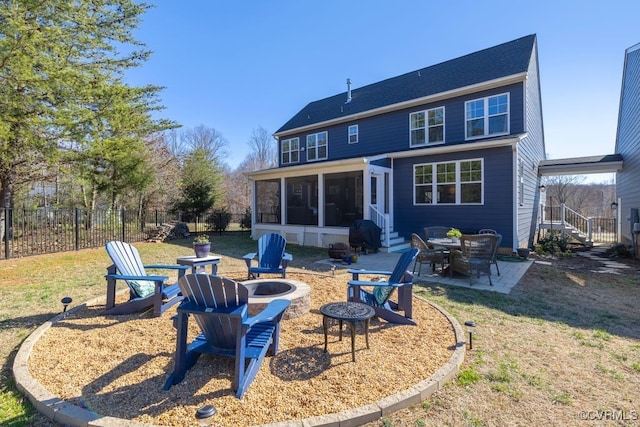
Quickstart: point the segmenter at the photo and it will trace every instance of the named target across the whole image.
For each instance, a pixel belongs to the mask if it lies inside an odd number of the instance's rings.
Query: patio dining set
[[[422,273],[423,264],[430,265],[433,273],[437,272],[442,275],[453,277],[456,272],[469,277],[470,285],[472,285],[474,277],[480,277],[480,273],[488,276],[490,285],[493,285],[491,278],[492,266],[495,266],[497,275],[500,275],[497,259],[497,253],[503,236],[492,229],[480,229],[477,234],[461,234],[452,227],[440,226],[424,227],[424,240],[418,233],[412,233],[411,246],[419,250],[413,269],[414,274],[418,270],[418,276]]]

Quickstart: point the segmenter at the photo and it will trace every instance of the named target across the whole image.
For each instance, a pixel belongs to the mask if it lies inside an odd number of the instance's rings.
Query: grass
[[[535,264],[509,295],[418,282],[415,292],[441,306],[462,323],[473,319],[478,326],[474,336],[474,349],[469,351],[457,378],[419,405],[390,414],[369,426],[514,425],[585,425],[578,415],[580,411],[620,410],[630,414],[640,406],[637,383],[640,370],[640,287],[637,283],[639,263],[630,261],[632,268],[618,275],[593,273],[580,257],[552,261],[552,266]],[[103,248],[1,261],[0,293],[3,303],[0,307],[0,330],[2,366],[0,376],[0,426],[55,426],[37,412],[16,389],[11,372],[14,356],[22,341],[38,326],[62,310],[61,297],[73,297],[72,306],[105,294],[104,273],[109,260]],[[191,252],[191,239],[160,244],[135,244],[146,263],[166,263]],[[212,251],[239,258],[246,253],[255,251],[255,244],[246,233],[228,233],[222,236],[212,235]],[[296,262],[327,257],[322,249],[288,245],[287,250],[293,253]]]
[[[627,414],[636,414],[640,401],[637,385],[640,361],[640,314],[637,309],[640,304],[640,288],[637,281],[640,264],[636,261],[629,262],[632,268],[619,274],[593,274],[595,267],[586,264],[582,257],[553,260],[551,266],[534,264],[520,283],[509,295],[422,283],[418,293],[441,306],[460,321],[473,320],[478,324],[474,337],[474,349],[468,352],[457,378],[423,403],[387,416],[394,426],[412,426],[412,420],[423,420],[425,426],[457,425],[559,425],[580,426],[585,424],[579,411],[623,411]]]

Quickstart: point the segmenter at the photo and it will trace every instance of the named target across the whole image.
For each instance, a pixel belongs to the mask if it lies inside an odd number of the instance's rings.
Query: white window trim
[[[328,158],[328,148],[329,144],[328,139],[328,131],[319,132],[312,134],[306,135],[306,144],[307,162],[312,162],[316,161],[325,160]],[[326,149],[325,151],[326,155],[323,157],[317,157],[313,159],[309,159],[309,138],[314,136],[316,145],[315,150],[317,156],[319,145],[317,144],[318,136],[322,134],[326,135],[325,136],[325,145]]]
[[[483,158],[474,158],[470,159],[464,159],[430,163],[413,164],[413,184],[412,189],[413,193],[412,197],[414,206],[456,206],[461,205],[465,206],[484,205],[484,197],[485,193],[484,188],[485,184],[484,175],[485,170]],[[481,193],[481,201],[472,203],[461,203],[461,187],[463,183],[460,177],[461,172],[460,163],[463,162],[472,162],[474,161],[480,161],[481,165],[481,177],[480,182],[482,190]],[[450,163],[456,163],[456,179],[455,183],[456,191],[456,203],[445,203],[439,204],[435,195],[437,195],[437,166],[440,164],[447,164]],[[433,179],[431,184],[432,193],[434,196],[431,203],[416,203],[416,188],[415,169],[420,166],[424,166],[429,164],[432,168]],[[428,184],[418,184],[423,187],[430,185]],[[468,183],[466,180],[464,183]]]
[[[445,116],[446,111],[444,106],[439,106],[429,109],[416,111],[409,113],[409,146],[413,148],[414,147],[421,147],[431,145],[445,144],[446,139],[445,133],[446,129],[445,125],[446,121]],[[441,125],[429,126],[429,112],[439,109],[442,109],[442,117],[443,137],[442,141],[429,141],[429,131],[430,127],[440,126]],[[411,120],[412,114],[423,113],[425,126],[422,128],[415,128],[418,129],[423,129],[425,133],[425,142],[421,144],[414,144],[412,140],[412,131],[416,129],[411,128]]]
[[[299,163],[300,159],[300,150],[299,137],[294,137],[296,138],[292,138],[286,139],[281,141],[280,150],[281,148],[281,164],[290,164]],[[293,146],[292,145],[292,141],[297,141],[297,150],[293,150],[291,149],[287,151],[289,153],[289,157],[290,161],[288,162],[284,162],[284,156],[285,152],[283,148],[285,143],[285,142],[289,142],[289,147]],[[298,160],[296,161],[291,161],[291,154],[297,151],[298,153]]]
[[[473,99],[465,102],[464,115],[464,120],[465,126],[464,130],[465,134],[465,140],[473,140],[483,138],[510,134],[510,93],[506,92],[485,97]],[[490,98],[500,97],[506,95],[507,97],[507,109],[506,114],[507,118],[507,130],[504,132],[489,134],[489,117],[490,119],[488,104]],[[484,134],[475,136],[467,136],[467,125],[469,120],[467,118],[467,108],[470,103],[480,101],[481,99],[484,103]],[[500,113],[500,115],[505,114],[505,113]]]
[[[359,139],[359,129],[357,124],[355,125],[348,126],[348,144],[353,144],[358,143]],[[355,128],[355,141],[351,141],[351,129],[352,129]]]

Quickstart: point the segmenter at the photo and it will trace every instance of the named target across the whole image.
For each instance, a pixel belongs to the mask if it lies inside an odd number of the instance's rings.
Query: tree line
[[[162,87],[152,85],[132,86],[124,80],[126,71],[143,64],[152,53],[132,34],[151,5],[131,0],[36,1],[0,1],[0,242],[4,235],[4,208],[59,208],[72,207],[122,209],[178,209],[196,212],[217,206],[239,213],[249,206],[248,185],[244,172],[276,165],[277,149],[269,132],[261,127],[255,129],[248,143],[251,151],[234,171],[226,164],[228,141],[214,128],[203,125],[182,130],[180,124],[168,118],[156,118],[163,108],[160,97]]]

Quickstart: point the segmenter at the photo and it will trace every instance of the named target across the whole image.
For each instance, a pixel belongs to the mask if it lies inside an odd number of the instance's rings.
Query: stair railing
[[[380,211],[373,205],[369,205],[370,219],[375,222],[377,226],[381,228],[383,236],[382,243],[381,241],[383,247],[390,247],[390,226],[389,215],[384,213]]]
[[[576,229],[580,232],[585,235],[588,241],[592,241],[593,234],[592,219],[584,216],[575,211],[570,208],[566,207],[566,204],[561,204],[561,219],[563,224],[569,225]]]

